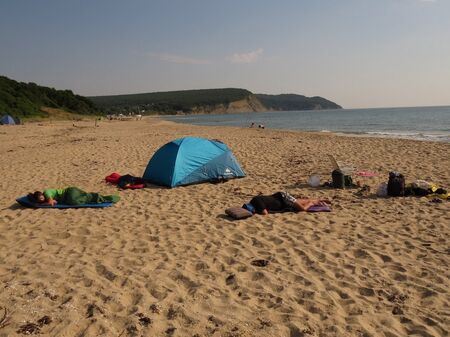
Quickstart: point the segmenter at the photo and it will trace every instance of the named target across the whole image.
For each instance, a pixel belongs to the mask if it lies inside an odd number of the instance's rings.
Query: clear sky
[[[19,81],[32,82],[61,89],[70,89],[82,95],[101,95],[206,88],[239,87],[258,93],[294,93],[328,98],[348,108],[401,106],[450,105],[450,0],[182,0],[0,0],[0,73]]]

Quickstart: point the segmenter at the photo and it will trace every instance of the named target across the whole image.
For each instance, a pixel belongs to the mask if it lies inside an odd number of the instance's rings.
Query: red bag
[[[119,174],[115,172],[105,177],[105,181],[108,183],[115,184],[113,185],[118,185],[119,181],[122,176],[122,175]],[[143,183],[140,183],[136,184],[128,184],[125,186],[118,186],[125,189],[141,189],[145,187],[145,184]]]
[[[117,185],[119,180],[121,176],[121,175],[115,172],[105,177],[105,181],[109,183]]]

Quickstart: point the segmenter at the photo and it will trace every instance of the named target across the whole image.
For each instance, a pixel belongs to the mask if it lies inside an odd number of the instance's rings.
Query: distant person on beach
[[[108,195],[104,196],[97,193],[92,193],[86,192],[76,187],[68,187],[61,189],[47,189],[42,192],[38,191],[28,194],[28,198],[30,202],[41,204],[46,204],[51,206],[55,206],[56,204],[75,205],[98,203],[111,202],[115,203],[119,201],[120,197],[116,195]]]
[[[252,128],[256,125],[255,124],[253,121],[250,126],[250,128]]]
[[[264,129],[266,127],[262,124],[260,124],[259,123],[258,128]]]

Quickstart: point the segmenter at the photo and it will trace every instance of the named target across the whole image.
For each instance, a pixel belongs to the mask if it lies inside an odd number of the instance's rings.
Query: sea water
[[[163,116],[166,120],[197,125],[230,126],[249,127],[253,122],[255,128],[262,124],[266,128],[341,133],[394,138],[402,138],[450,142],[450,106],[434,107],[387,108],[355,109],[321,110],[245,113]]]

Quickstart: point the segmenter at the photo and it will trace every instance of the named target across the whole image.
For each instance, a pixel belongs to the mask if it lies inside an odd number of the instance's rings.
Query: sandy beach
[[[22,336],[31,331],[42,336],[184,336],[195,337],[284,336],[288,337],[331,336],[447,336],[450,325],[449,267],[450,207],[448,202],[434,203],[425,197],[377,198],[374,194],[379,183],[387,180],[389,170],[397,170],[404,174],[407,182],[422,178],[450,189],[450,144],[393,139],[369,138],[268,130],[180,125],[155,118],[139,121],[103,121],[95,128],[93,122],[46,122],[0,128],[0,321],[0,336]],[[113,172],[141,176],[154,151],[169,141],[187,135],[219,139],[230,147],[247,174],[246,178],[215,184],[203,184],[169,189],[155,186],[142,190],[120,190],[104,183],[104,177]],[[75,185],[85,190],[120,195],[121,199],[114,207],[103,209],[34,210],[24,208],[15,203],[14,199],[31,191]],[[226,207],[242,205],[257,194],[270,194],[284,190],[296,196],[329,198],[332,202],[332,213],[281,213],[235,221],[223,214]],[[379,172],[379,177],[354,179],[371,187],[371,193],[358,194],[358,189],[311,188],[307,183],[308,175],[319,174],[322,182],[330,179],[332,168],[328,153],[358,169]],[[257,259],[269,260],[263,268],[251,263]]]

